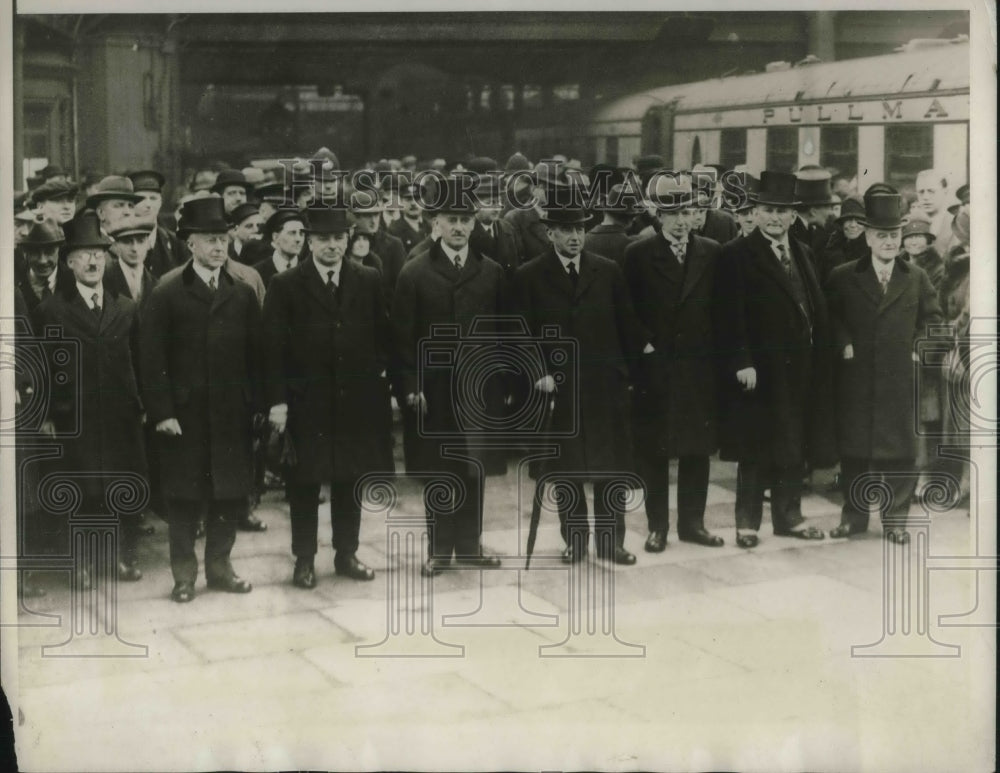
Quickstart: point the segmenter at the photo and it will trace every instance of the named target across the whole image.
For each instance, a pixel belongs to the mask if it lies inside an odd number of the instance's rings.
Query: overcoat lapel
[[[908,284],[909,267],[902,261],[896,258],[886,293],[882,296],[879,308],[880,313],[896,302],[903,293]]]
[[[329,314],[336,315],[337,311],[337,304],[331,292],[326,285],[326,278],[321,276],[314,263],[312,259],[295,268],[297,281],[302,285],[306,293],[310,296]],[[351,264],[349,260],[345,260],[342,265],[340,275],[342,281],[346,270]]]
[[[707,267],[708,261],[706,257],[701,251],[696,249],[693,240],[689,240],[685,256],[685,269],[681,299],[682,301],[690,294]]]
[[[574,294],[573,287],[567,272],[553,249],[550,249],[543,259],[545,262],[545,274],[550,284],[562,293],[569,298],[573,298]]]

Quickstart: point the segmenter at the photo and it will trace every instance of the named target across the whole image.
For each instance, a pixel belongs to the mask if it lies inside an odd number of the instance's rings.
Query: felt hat
[[[142,201],[142,197],[135,194],[132,180],[125,176],[119,175],[111,175],[105,177],[98,183],[94,192],[86,199],[86,207],[91,208],[104,201],[117,199],[128,201],[134,204]]]
[[[202,196],[187,201],[182,205],[177,233],[183,241],[190,233],[221,233],[228,232],[229,226],[225,216],[224,204],[221,198],[217,196]]]
[[[789,207],[796,206],[799,202],[796,196],[797,178],[795,174],[786,172],[762,171],[759,186],[754,198],[756,203],[775,206]]]

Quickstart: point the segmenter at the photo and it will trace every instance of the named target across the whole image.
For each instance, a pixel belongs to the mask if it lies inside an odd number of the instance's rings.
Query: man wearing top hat
[[[401,240],[380,228],[382,208],[376,195],[365,190],[355,190],[351,195],[349,201],[349,209],[356,233],[367,236],[370,241],[371,250],[381,260],[383,286],[386,297],[387,307],[391,308],[393,295],[399,274],[406,260],[406,251]]]
[[[444,453],[441,445],[461,446],[475,440],[459,424],[459,414],[464,411],[477,415],[478,408],[462,402],[476,398],[491,416],[503,413],[504,383],[488,378],[479,395],[467,395],[452,390],[452,373],[446,368],[425,369],[420,361],[420,340],[430,337],[436,325],[457,325],[459,338],[468,336],[476,319],[504,314],[504,269],[472,248],[468,242],[474,225],[475,203],[455,178],[442,178],[441,187],[429,192],[423,201],[434,212],[435,226],[441,235],[426,252],[416,255],[404,265],[398,279],[391,314],[396,350],[401,368],[404,420],[412,428],[407,459],[407,471],[428,474],[430,479],[424,490],[430,555],[421,572],[428,577],[449,566],[453,558],[462,565],[485,568],[500,566],[500,560],[483,552],[481,545],[484,474],[506,472],[504,462],[469,445],[463,453]],[[458,476],[459,484],[446,477],[442,482],[451,494],[447,497],[432,496],[433,472]],[[422,421],[425,432],[418,435],[415,431]]]
[[[158,221],[162,205],[162,192],[165,180],[162,174],[153,170],[142,170],[129,173],[128,177],[132,181],[134,192],[141,199],[135,205],[135,213],[139,218],[152,220],[155,226],[149,236],[150,246],[146,261],[147,268],[157,278],[185,262],[186,257],[183,246],[174,232],[160,225]]]
[[[67,280],[70,272],[60,260],[60,246],[66,241],[62,228],[50,219],[39,222],[35,221],[26,235],[18,245],[25,259],[26,271],[18,283],[25,305],[27,314],[33,325],[37,330],[37,321],[36,312],[40,303],[49,297]]]
[[[721,374],[720,458],[738,462],[736,505],[737,545],[750,549],[759,543],[764,488],[770,487],[773,531],[776,535],[821,540],[825,533],[805,523],[801,510],[801,490],[804,464],[820,469],[834,464],[832,401],[829,395],[832,365],[826,304],[816,277],[809,248],[788,235],[795,216],[795,174],[764,171],[756,198],[758,227],[750,236],[740,237],[724,245],[717,264],[713,309]]]
[[[37,215],[42,219],[49,219],[59,225],[69,222],[73,217],[76,211],[76,197],[79,189],[77,185],[64,181],[48,181],[30,193],[30,199],[35,204]]]
[[[679,458],[677,485],[677,535],[680,540],[710,547],[723,546],[723,539],[708,532],[703,524],[709,479],[709,458],[718,448],[718,406],[716,362],[713,355],[712,296],[715,269],[720,250],[718,243],[690,232],[690,211],[694,203],[690,183],[664,175],[653,179],[648,196],[660,212],[661,232],[638,240],[625,249],[624,273],[635,310],[642,325],[649,331],[654,352],[644,356],[635,396],[633,429],[636,454],[636,468],[645,483],[649,535],[645,545],[646,552],[661,552],[666,548],[669,519],[669,460]]]
[[[210,191],[219,195],[223,200],[225,211],[227,215],[239,206],[247,202],[249,193],[254,188],[246,179],[241,170],[230,169],[220,171],[214,183],[210,188]]]
[[[253,266],[267,287],[274,276],[298,265],[305,244],[304,217],[298,208],[282,208],[273,214],[266,223],[265,232],[271,240],[272,254]]]
[[[78,341],[80,361],[75,366],[58,368],[70,379],[52,382],[46,426],[66,435],[74,425],[79,427],[78,435],[62,438],[61,470],[96,474],[81,481],[83,500],[80,512],[90,514],[105,512],[105,489],[119,472],[132,472],[144,476],[147,472],[142,432],[143,411],[136,372],[139,333],[136,306],[131,300],[104,291],[102,282],[110,239],[102,233],[96,213],[83,209],[66,227],[66,239],[60,248],[73,281],[66,281],[54,294],[44,300],[38,308],[39,332],[48,326],[59,326],[64,337]],[[135,556],[138,519],[135,515],[122,518],[117,571],[120,580],[135,581],[142,578]]]
[[[416,185],[405,182],[398,188],[398,195],[401,208],[401,216],[390,224],[387,229],[388,233],[401,241],[406,254],[410,253],[414,246],[429,235],[429,229],[423,217],[418,198]]]
[[[880,503],[885,537],[896,542],[906,542],[905,520],[917,477],[914,460],[916,455],[914,362],[916,341],[927,335],[928,326],[940,323],[942,316],[935,290],[925,272],[914,263],[900,258],[901,222],[901,196],[883,193],[865,198],[865,236],[872,256],[835,268],[827,286],[837,357],[837,439],[840,452],[844,499],[840,525],[830,532],[832,537],[846,537],[868,530],[870,500],[858,479],[867,473],[882,474],[893,495]]]
[[[804,168],[797,172],[795,198],[799,203],[796,207],[797,215],[789,231],[791,237],[810,247],[814,258],[818,260],[819,256],[835,227],[835,205],[840,202],[833,194],[830,187],[831,175],[824,169],[818,168]]]
[[[545,462],[546,472],[566,473],[565,483],[575,495],[560,499],[559,520],[566,547],[562,559],[567,563],[583,560],[588,552],[589,528],[583,480],[589,477],[594,486],[594,529],[597,554],[602,559],[624,565],[635,564],[635,556],[624,548],[625,521],[616,496],[609,496],[622,473],[632,469],[628,390],[633,364],[643,355],[654,351],[635,315],[622,271],[613,260],[583,250],[587,216],[578,197],[569,186],[548,191],[543,221],[549,241],[548,250],[520,267],[514,277],[515,308],[524,317],[532,334],[541,338],[544,326],[557,326],[561,337],[575,339],[577,360],[544,375],[533,386],[553,399],[552,425],[560,451],[559,457]],[[579,430],[570,436],[575,415]]]
[[[318,509],[321,483],[329,483],[335,572],[357,580],[373,580],[374,572],[357,558],[361,510],[355,487],[361,476],[374,471],[393,471],[389,388],[385,374],[391,340],[380,275],[376,270],[345,259],[349,227],[346,210],[317,206],[306,211],[310,258],[271,280],[264,308],[265,356],[265,380],[270,423],[277,432],[287,432],[289,456],[286,478],[292,530],[292,551],[296,559],[292,584],[308,590],[317,585],[314,557],[317,551]]]
[[[595,204],[595,208],[602,216],[601,222],[590,230],[585,236],[584,249],[615,261],[619,266],[623,266],[626,248],[639,237],[627,233],[633,219],[645,210],[640,196],[630,195],[626,186],[621,183],[615,183]]]
[[[260,333],[260,308],[252,290],[222,269],[227,260],[228,228],[221,199],[214,196],[187,201],[182,210],[179,233],[193,256],[183,268],[164,277],[154,289],[144,315],[142,335],[142,368],[143,392],[149,421],[158,433],[161,476],[169,526],[170,556],[175,585],[170,597],[179,603],[193,600],[198,567],[194,537],[200,517],[206,519],[205,576],[209,587],[235,593],[249,593],[252,585],[236,575],[229,558],[239,520],[246,514],[248,498],[253,489],[252,419],[262,409],[259,347]]]

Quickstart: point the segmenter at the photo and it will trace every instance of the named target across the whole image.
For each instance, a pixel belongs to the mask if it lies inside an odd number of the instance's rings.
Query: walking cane
[[[530,569],[530,563],[534,548],[540,518],[542,498],[544,493],[544,460],[540,460],[537,480],[534,492],[527,544],[525,570]],[[555,402],[554,394],[552,394],[547,404],[546,412],[543,429],[543,436],[548,436],[552,426]]]

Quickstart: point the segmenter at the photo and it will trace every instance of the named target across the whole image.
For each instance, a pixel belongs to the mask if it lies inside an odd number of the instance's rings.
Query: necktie
[[[569,278],[573,287],[574,291],[577,289],[578,281],[579,276],[574,262],[570,262],[567,267]]]
[[[101,317],[102,309],[99,302],[100,300],[98,293],[94,293],[91,298],[92,302],[92,309],[95,314],[99,319],[100,315]]]
[[[460,255],[456,255],[454,259],[454,263],[456,268],[460,271],[462,268],[462,260]]]
[[[332,270],[328,272],[328,279],[327,284],[328,288],[335,299],[339,301],[339,285],[334,279],[336,273]]]
[[[674,242],[672,246],[673,251],[679,263],[683,266],[684,262],[686,249],[686,243]]]
[[[49,284],[47,282],[42,288],[41,295],[41,299],[43,300],[51,296],[52,292]]]
[[[885,295],[887,291],[891,276],[891,271],[880,271],[879,274],[879,281],[881,286],[882,294]]]
[[[209,288],[212,293],[215,293],[217,287],[215,275],[213,274],[210,278],[208,285]]]
[[[788,275],[791,276],[792,270],[791,261],[788,254],[787,249],[783,243],[778,243],[777,247],[780,263]]]

